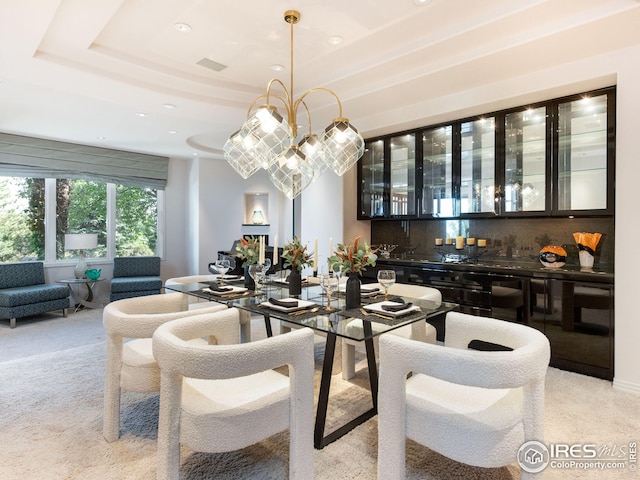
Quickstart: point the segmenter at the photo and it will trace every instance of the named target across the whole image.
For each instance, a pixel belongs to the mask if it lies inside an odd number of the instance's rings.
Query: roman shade
[[[0,176],[8,176],[42,178],[76,178],[102,181],[124,185],[162,189],[166,186],[168,174],[168,158],[164,157],[56,141],[16,135],[0,133]]]

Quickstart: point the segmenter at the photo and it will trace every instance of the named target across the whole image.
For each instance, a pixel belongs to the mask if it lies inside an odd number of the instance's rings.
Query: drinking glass
[[[219,285],[224,285],[224,275],[231,269],[230,262],[228,259],[221,259],[216,261],[216,265],[215,266],[220,275]]]
[[[324,292],[327,298],[327,305],[326,309],[330,312],[333,308],[331,306],[331,297],[333,293],[338,287],[338,278],[328,273],[322,273],[318,276],[320,277],[320,285]]]
[[[378,283],[383,287],[385,294],[385,300],[388,300],[388,291],[391,286],[395,283],[396,279],[395,270],[379,270],[377,276]]]

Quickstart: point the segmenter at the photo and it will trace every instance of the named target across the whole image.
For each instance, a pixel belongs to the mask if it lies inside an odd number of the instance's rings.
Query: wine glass
[[[216,269],[220,275],[220,279],[219,283],[221,286],[224,285],[224,275],[231,269],[230,262],[228,259],[220,259],[216,261],[216,266],[215,264]]]
[[[327,298],[327,305],[326,309],[330,312],[333,308],[331,306],[331,296],[338,287],[338,278],[334,276],[329,273],[322,273],[319,275],[320,279],[320,285],[324,292]]]
[[[388,300],[388,291],[391,286],[395,283],[396,279],[395,270],[379,270],[377,274],[377,279],[379,283],[383,287],[385,294],[385,300]]]

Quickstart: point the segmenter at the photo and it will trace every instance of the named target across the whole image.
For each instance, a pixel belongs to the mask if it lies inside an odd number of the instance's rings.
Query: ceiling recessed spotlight
[[[344,39],[340,36],[332,36],[328,38],[328,43],[331,45],[337,45],[342,43]]]
[[[191,26],[185,23],[179,22],[174,24],[174,28],[178,31],[182,33],[188,33],[192,30]]]
[[[176,130],[169,130],[168,133],[173,135],[174,134],[178,133],[177,132]]]
[[[164,108],[169,109],[174,109],[177,107],[174,104],[166,103],[162,105]]]
[[[136,115],[137,116],[141,118],[143,118],[147,117],[147,114],[143,112],[137,112]]]
[[[279,72],[284,70],[284,66],[279,64],[275,64],[271,66],[272,70],[277,71]]]
[[[103,136],[98,136],[97,139],[100,140],[104,140],[107,138]]]
[[[198,156],[198,154],[199,153],[195,152],[191,155],[196,156]]]
[[[432,2],[430,1],[432,0],[413,0],[413,3],[418,6],[425,6]]]

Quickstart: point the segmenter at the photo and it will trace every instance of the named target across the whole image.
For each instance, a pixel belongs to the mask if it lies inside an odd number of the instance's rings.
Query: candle
[[[277,234],[274,238],[273,252],[273,256],[272,263],[274,267],[274,269],[277,265],[279,260],[278,253],[278,237]]]
[[[316,272],[318,271],[318,240],[319,239],[315,238],[314,247],[314,268],[313,266],[314,272]]]
[[[443,244],[443,238],[435,238],[435,245],[438,246],[442,246]]]
[[[460,236],[457,236],[456,239],[455,244],[455,248],[458,249],[463,249],[464,247],[464,237]]]
[[[329,257],[333,256],[333,242],[332,237],[330,237],[329,242]],[[329,267],[329,272],[333,272],[333,265],[332,263]]]
[[[260,236],[259,243],[259,262],[260,264],[264,264],[265,257],[264,240],[264,236]]]
[[[476,244],[476,239],[473,237],[468,237],[467,240],[467,245],[468,245],[472,246]]]
[[[450,237],[449,237],[447,238],[446,239],[446,245],[453,245],[453,241],[454,239]]]
[[[477,247],[486,247],[486,239],[478,239],[477,245],[479,246]]]

